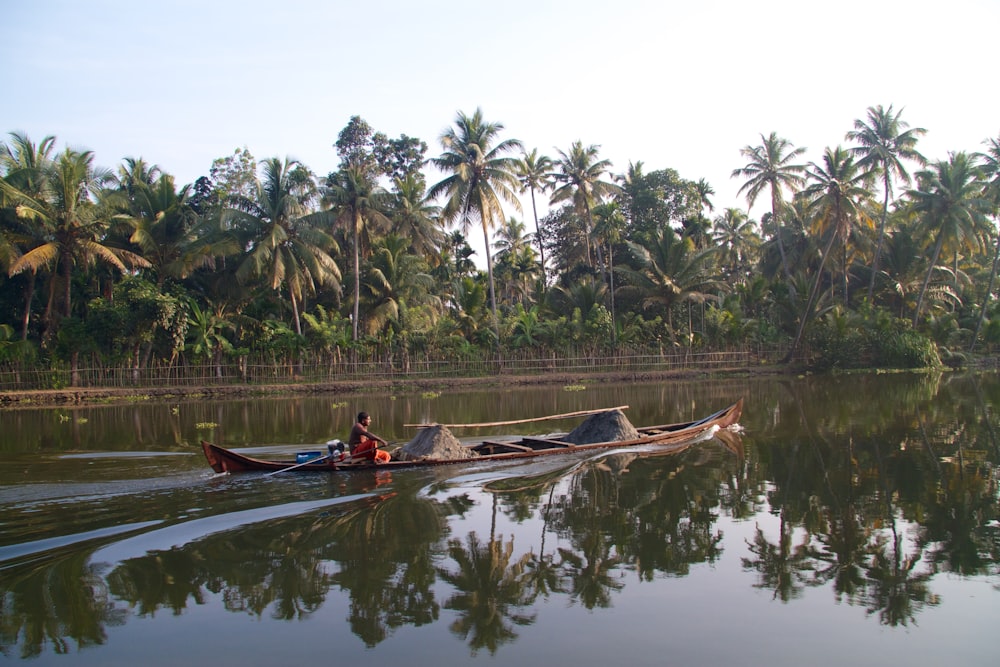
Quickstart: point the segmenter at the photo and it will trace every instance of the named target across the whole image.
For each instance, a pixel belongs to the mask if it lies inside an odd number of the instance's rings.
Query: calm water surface
[[[483,660],[501,664],[770,665],[996,664],[1000,595],[1000,537],[997,477],[1000,381],[996,374],[900,374],[712,381],[498,389],[434,395],[280,397],[234,401],[135,402],[127,405],[0,410],[0,653],[6,661],[78,665],[463,664]],[[407,424],[488,422],[624,405],[634,425],[683,421],[709,414],[742,396],[746,400],[740,434],[722,434],[678,453],[648,448],[514,464],[474,464],[402,471],[303,475],[213,475],[197,445],[204,438],[253,454],[290,456],[334,437],[345,438],[357,410],[373,413],[372,430],[401,445],[415,433]],[[503,428],[502,433],[569,430],[579,419]],[[459,437],[493,435],[497,430],[462,430]]]

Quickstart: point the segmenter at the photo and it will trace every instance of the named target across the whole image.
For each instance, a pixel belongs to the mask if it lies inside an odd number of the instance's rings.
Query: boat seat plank
[[[486,440],[472,449],[478,449],[481,447],[487,447],[491,448],[494,447],[505,448],[518,451],[529,452],[536,451],[529,447],[512,442],[494,441]]]
[[[520,439],[521,442],[534,443],[543,445],[547,445],[551,448],[559,447],[570,448],[577,447],[574,444],[562,441],[547,438],[537,437],[524,437]]]

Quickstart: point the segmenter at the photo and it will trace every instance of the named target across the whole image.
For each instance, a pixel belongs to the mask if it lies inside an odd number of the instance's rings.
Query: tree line
[[[749,208],[714,209],[712,184],[634,161],[618,172],[594,144],[575,143],[548,156],[505,134],[504,124],[461,112],[438,138],[440,153],[429,156],[426,142],[404,134],[392,139],[355,115],[335,139],[339,168],[321,177],[293,158],[255,158],[245,147],[214,161],[208,174],[184,186],[160,166],[129,156],[115,169],[99,168],[91,151],[56,148],[55,136],[36,141],[13,131],[0,150],[0,361],[24,365],[127,364],[130,368],[201,361],[332,359],[361,354],[424,354],[438,358],[525,350],[548,354],[582,346],[593,351],[674,347],[711,349],[753,342],[803,356],[817,366],[923,366],[1000,341],[1000,313],[993,298],[1000,252],[1000,138],[985,140],[982,152],[957,151],[931,162],[918,151],[924,128],[911,127],[891,105],[870,107],[845,135],[845,145],[825,148],[817,161],[805,161],[805,149],[773,132],[744,147],[733,171]],[[483,234],[486,271],[472,261],[470,234]],[[770,204],[757,221],[747,213],[759,199]],[[444,177],[428,184],[425,169],[432,165]]]

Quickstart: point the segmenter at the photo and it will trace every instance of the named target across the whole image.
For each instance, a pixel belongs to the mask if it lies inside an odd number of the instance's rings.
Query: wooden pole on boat
[[[628,409],[628,405],[616,407],[581,411],[534,418],[529,418],[517,420],[503,421],[483,423],[461,424],[440,424],[432,423],[404,424],[404,427],[426,428],[436,426],[443,426],[447,428],[470,428],[503,426],[534,422],[561,419],[595,414],[617,410],[623,410]]]

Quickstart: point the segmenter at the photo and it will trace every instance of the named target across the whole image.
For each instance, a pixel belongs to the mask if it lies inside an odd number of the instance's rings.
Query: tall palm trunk
[[[22,321],[22,340],[27,340],[28,331],[30,322],[31,306],[35,290],[36,276],[36,271],[32,270],[28,279],[28,282],[25,288],[25,309]]]
[[[535,237],[539,247],[541,268],[543,284],[547,284],[545,255],[544,250],[544,245],[540,234],[535,197],[535,190],[532,186],[530,190],[533,214],[535,225]]]
[[[612,332],[612,339],[613,345],[617,345],[617,326],[615,308],[615,299],[613,269],[613,244],[609,243],[609,256],[608,260],[609,264],[609,276],[610,288],[609,293],[611,310]]]
[[[782,363],[788,363],[793,357],[800,344],[807,324],[811,316],[816,301],[818,297],[819,287],[821,282],[824,269],[832,249],[833,245],[839,234],[832,233],[830,239],[824,249],[820,266],[810,292],[809,298],[794,340]]]
[[[488,230],[485,221],[483,224],[484,240],[487,260],[488,277],[493,329],[497,339],[497,344],[499,344],[499,326],[498,313],[495,294],[492,254],[490,250],[490,242]]]
[[[885,225],[887,217],[887,211],[890,193],[890,186],[887,175],[885,181],[883,209],[879,227],[879,231],[875,253],[873,260],[868,292],[868,300],[870,304],[873,300],[874,286],[877,273],[879,269],[880,257],[884,241]]]
[[[585,210],[587,225],[586,235],[587,239],[588,261],[593,268],[592,260],[590,256],[591,250],[590,236],[594,228],[591,207],[590,209],[589,202],[585,202]],[[595,247],[598,263],[598,269],[603,277],[605,273],[602,248],[599,240],[595,245]]]
[[[932,275],[937,263],[944,241],[944,231],[938,233],[938,235],[932,255],[930,265],[921,288],[912,321],[913,326],[917,325],[922,308],[923,301]]]
[[[843,272],[842,284],[843,288],[844,304],[846,309],[849,305],[849,289],[848,266],[848,239],[846,233],[843,238],[842,253]]]
[[[296,332],[300,337],[302,334],[298,300],[293,289],[289,285],[289,295],[293,312],[293,318]]]
[[[67,318],[71,316],[71,296],[72,274],[72,258],[67,254],[65,254],[61,260],[64,268],[64,278],[65,282],[64,289],[64,307],[63,316]]]
[[[354,296],[352,326],[352,340],[357,341],[358,337],[359,304],[360,294],[360,263],[359,232],[361,221],[359,212],[355,211],[353,218],[352,233],[353,257],[354,279]]]
[[[973,338],[970,345],[969,352],[973,352],[984,321],[986,316],[987,307],[993,291],[998,270],[998,264],[1000,264],[1000,235],[998,235],[995,253],[993,260],[988,289],[985,295]]]
[[[787,259],[782,237],[782,227],[779,215],[781,204],[778,198],[778,194],[773,184],[771,188],[772,206],[772,222],[775,228],[775,233],[778,245],[782,268],[791,291],[794,296],[794,290],[792,278],[788,265]]]

